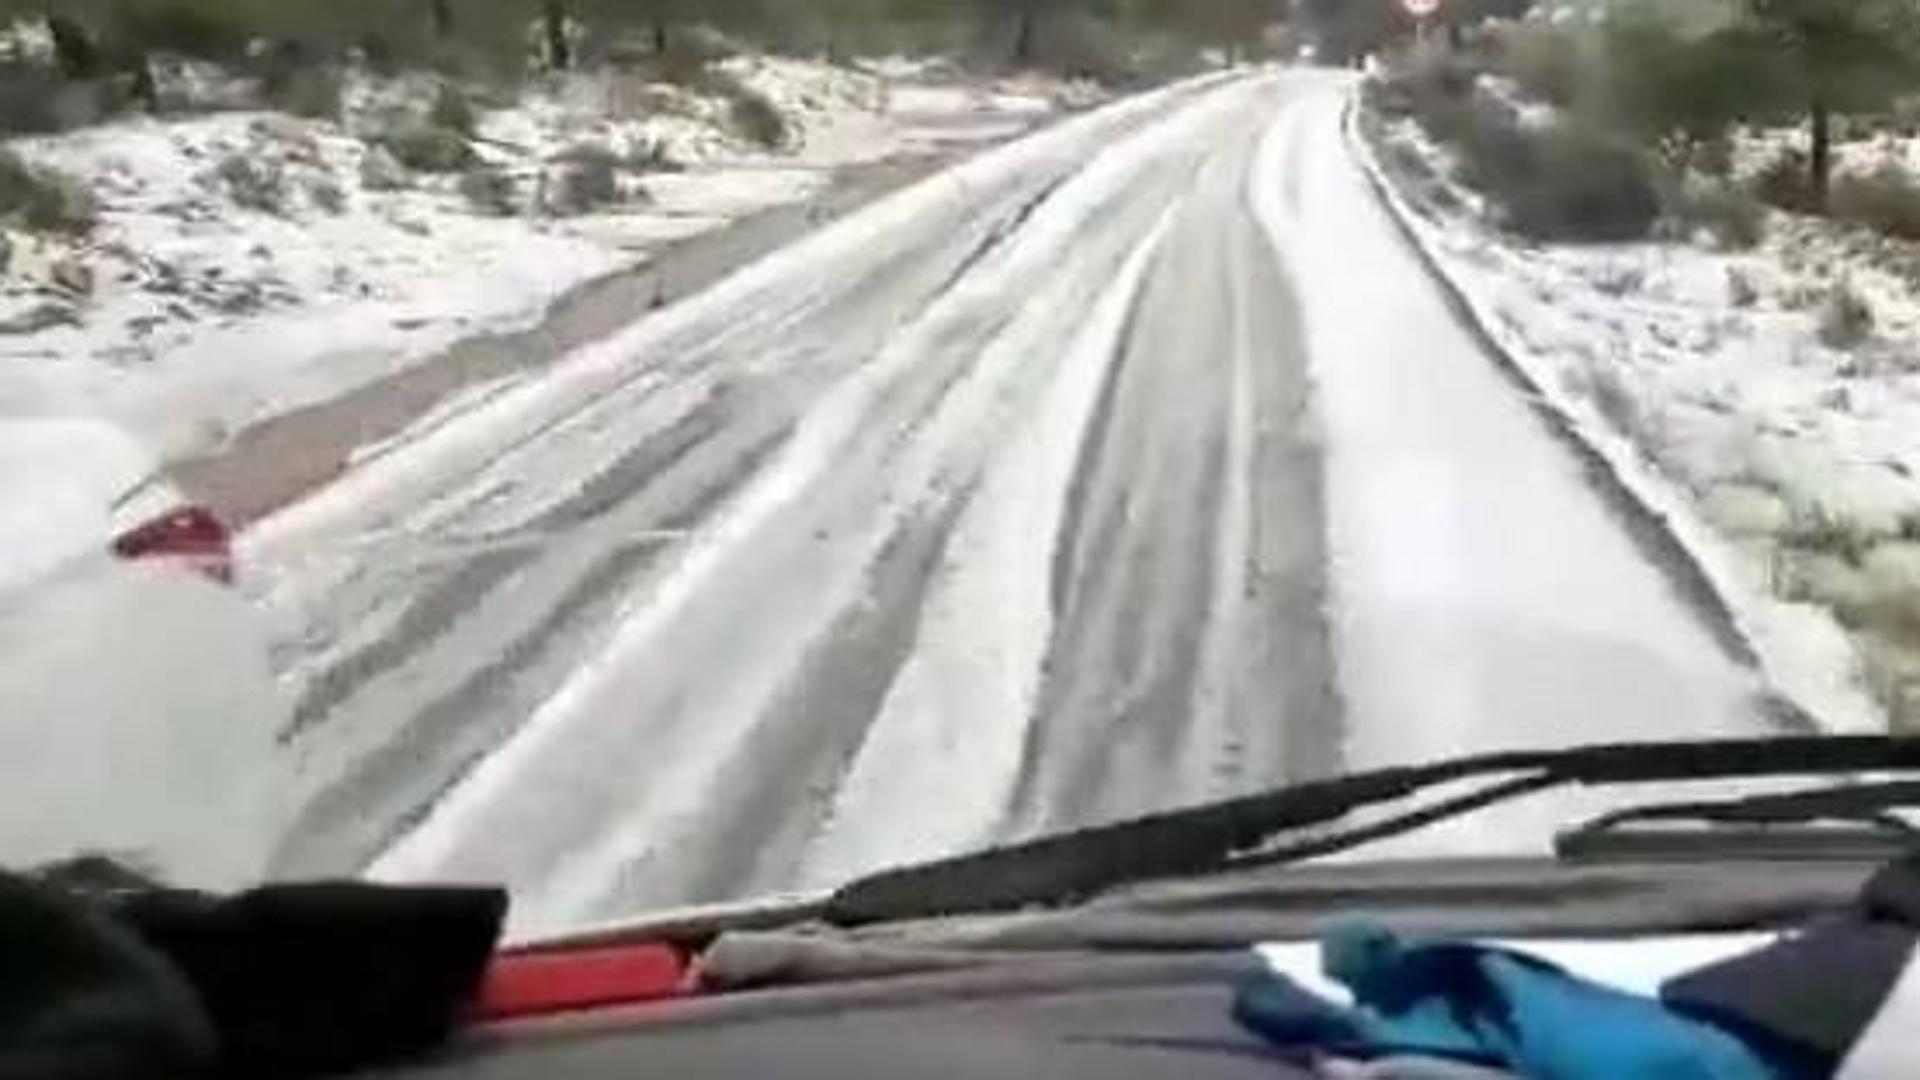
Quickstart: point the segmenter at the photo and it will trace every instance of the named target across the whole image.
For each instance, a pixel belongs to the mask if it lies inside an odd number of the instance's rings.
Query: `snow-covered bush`
[[[732,126],[745,138],[767,149],[779,149],[787,143],[791,134],[788,122],[768,98],[747,87],[740,86],[730,91],[729,119]]]
[[[1831,290],[1819,315],[1818,336],[1821,342],[1831,348],[1839,350],[1852,349],[1865,342],[1875,329],[1876,321],[1873,309],[1868,302],[1850,282],[1842,281]]]
[[[125,47],[149,53],[168,53],[210,60],[236,60],[244,57],[250,44],[262,37],[263,27],[256,21],[261,12],[255,5],[224,0],[153,0],[118,5],[115,36]]]
[[[411,185],[411,179],[404,165],[383,145],[376,144],[368,147],[360,162],[359,177],[362,188],[368,191],[379,192],[403,190]]]
[[[0,147],[0,218],[10,218],[35,231],[80,233],[90,230],[97,221],[98,207],[91,194],[75,180],[51,169],[30,165],[11,151]]]
[[[513,179],[500,168],[484,164],[473,167],[461,175],[456,188],[475,211],[488,216],[512,216],[516,211],[516,189]]]
[[[0,63],[0,134],[48,134],[67,130],[98,121],[106,112],[106,87],[97,83],[82,83],[63,80],[53,68],[43,64],[28,62]]]
[[[1726,271],[1728,303],[1735,308],[1750,308],[1757,304],[1759,299],[1759,290],[1751,275],[1738,267],[1728,267]]]
[[[284,170],[276,163],[253,154],[241,152],[230,154],[222,158],[214,169],[215,178],[235,204],[244,208],[277,215],[286,210],[286,180]]]
[[[341,73],[331,65],[311,63],[295,59],[270,64],[261,81],[261,93],[266,102],[276,109],[298,116],[314,119],[339,120],[344,110],[344,86]]]
[[[1075,78],[1087,78],[1106,85],[1119,85],[1134,81],[1140,74],[1132,44],[1112,22],[1085,13],[1067,12],[1055,20],[1045,33],[1035,34],[1027,57],[1016,57],[1016,61]]]
[[[472,101],[464,91],[450,83],[443,83],[437,89],[427,118],[430,125],[471,137],[476,132],[478,121],[478,116]]]
[[[1789,149],[1781,152],[1768,162],[1754,178],[1752,188],[1755,195],[1766,204],[1794,213],[1813,214],[1819,211],[1819,200],[1810,179],[1810,171],[1806,154],[1796,149]]]
[[[1903,165],[1891,159],[1882,162],[1873,172],[1863,175],[1844,175],[1836,179],[1831,195],[1830,210],[1834,217],[1869,227],[1883,234],[1909,240],[1920,240],[1920,181]]]
[[[1489,108],[1469,106],[1451,136],[1463,163],[1461,179],[1493,200],[1512,229],[1534,240],[1578,243],[1634,240],[1648,236],[1662,209],[1652,164],[1633,148],[1583,125],[1567,122],[1536,130],[1521,128],[1512,118]]]
[[[1563,107],[1572,105],[1588,79],[1587,64],[1576,37],[1565,28],[1542,22],[1517,22],[1500,27],[1491,39],[1497,65],[1503,73],[1514,80],[1528,97]]]
[[[680,172],[685,167],[673,158],[670,147],[663,139],[643,138],[631,142],[623,162],[626,168],[636,172]]]
[[[1633,240],[1647,236],[1660,213],[1659,198],[1652,167],[1641,153],[1595,131],[1572,124],[1560,124],[1542,131],[1523,133],[1531,149],[1527,168],[1499,177],[1490,192],[1503,199],[1514,227],[1523,234],[1541,240],[1576,242]]]
[[[1674,185],[1668,197],[1666,213],[1688,237],[1699,232],[1706,232],[1717,245],[1726,250],[1747,250],[1759,245],[1766,236],[1766,208],[1748,192],[1729,184],[1701,179],[1694,179]]]
[[[1573,114],[1561,114],[1546,123],[1525,122],[1512,103],[1480,89],[1482,78],[1471,65],[1455,56],[1418,60],[1388,74],[1368,95],[1369,102],[1390,114],[1413,116],[1433,139],[1453,149],[1458,161],[1458,180],[1486,196],[1508,227],[1535,240],[1570,242],[1609,242],[1643,238],[1649,234],[1661,213],[1660,187],[1652,160],[1629,142]]]
[[[468,169],[476,162],[476,156],[467,138],[455,131],[429,125],[408,128],[382,136],[378,141],[403,166],[418,172],[453,173]]]
[[[730,72],[717,67],[706,69],[700,87],[723,97],[728,101],[728,123],[741,137],[768,149],[778,149],[786,144],[792,133],[786,118],[772,100]]]
[[[337,216],[345,213],[349,205],[346,193],[339,183],[330,177],[319,177],[308,182],[307,189],[308,196],[314,206],[328,214]]]
[[[552,199],[552,210],[564,214],[582,214],[618,202],[620,197],[618,172],[620,167],[619,157],[600,144],[584,143],[570,148],[562,154],[563,164]]]

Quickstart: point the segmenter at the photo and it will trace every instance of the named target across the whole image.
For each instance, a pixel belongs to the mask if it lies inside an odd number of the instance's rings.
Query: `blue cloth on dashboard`
[[[1326,974],[1353,990],[1356,1006],[1348,1011],[1301,1007],[1285,979],[1261,980],[1243,988],[1234,1006],[1238,1021],[1278,1045],[1357,1058],[1416,1053],[1497,1067],[1540,1080],[1614,1080],[1623,1076],[1656,1080],[1779,1080],[1805,1075],[1718,1027],[1669,1010],[1655,999],[1629,994],[1577,978],[1547,962],[1510,951],[1463,943],[1408,944],[1376,925],[1353,925],[1331,932],[1321,943]]]

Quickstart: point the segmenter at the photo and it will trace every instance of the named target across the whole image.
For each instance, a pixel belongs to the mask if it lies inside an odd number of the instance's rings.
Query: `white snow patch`
[[[0,593],[37,581],[77,559],[104,554],[114,537],[115,506],[153,476],[156,461],[132,440],[104,424],[84,419],[50,419],[26,421],[0,421]]]
[[[232,594],[188,572],[154,565],[124,563],[102,557],[45,586],[0,598],[0,759],[9,763],[7,812],[0,816],[0,861],[15,868],[86,854],[122,855],[178,886],[226,891],[258,885],[287,819],[279,751],[273,738],[283,716],[254,614]]]

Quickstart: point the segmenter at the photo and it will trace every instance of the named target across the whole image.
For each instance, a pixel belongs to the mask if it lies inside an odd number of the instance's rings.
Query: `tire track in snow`
[[[339,779],[320,790],[308,803],[281,860],[281,870],[292,875],[363,864],[415,823],[564,679],[575,649],[591,647],[591,637],[618,604],[618,598],[670,559],[660,541],[644,540],[599,548],[585,559],[574,560],[570,543],[546,555],[563,578],[550,587],[551,604],[530,622],[510,624],[517,633],[489,651],[480,665],[460,670],[459,677],[423,705],[411,707],[404,734],[354,759]],[[773,454],[784,431],[749,447],[739,466],[694,492],[685,507],[660,520],[659,531],[693,529],[735,492],[741,475],[749,475]]]
[[[515,549],[502,552],[484,551],[411,598],[399,623],[390,633],[339,659],[304,688],[285,738],[293,738],[330,716],[360,689],[431,647],[458,619],[479,605],[483,596],[538,557],[535,551]],[[658,474],[672,469],[720,429],[719,402],[710,401],[641,441],[634,450],[588,482],[577,495],[544,513],[522,532],[537,535],[590,524],[636,496]],[[489,547],[491,538],[481,537],[476,546]]]
[[[1290,293],[1244,201],[1253,145],[1269,114],[1263,108],[1221,140],[1203,167],[1141,293],[1080,455],[1066,522],[1056,541],[1053,590],[1058,611],[1046,682],[1011,815],[1011,831],[1026,834],[1069,828],[1271,784],[1283,777],[1321,775],[1337,760],[1338,720],[1325,630],[1320,463],[1305,434],[1307,385]]]
[[[763,402],[792,399],[761,411],[768,429],[701,503],[708,510],[740,491],[812,393],[796,376],[798,364],[770,375],[741,371],[714,387],[697,406],[639,439],[639,446],[595,472],[572,494],[504,534],[510,550],[487,550],[503,541],[500,534],[461,535],[454,547],[478,549],[451,569],[435,568],[415,580],[391,629],[336,658],[305,683],[287,739],[324,727],[369,728],[394,715],[379,742],[320,734],[340,747],[305,748],[309,793],[279,856],[282,873],[335,872],[358,866],[420,817],[484,753],[493,748],[564,679],[567,650],[587,651],[618,606],[612,598],[644,584],[666,554],[657,543],[625,545],[607,528],[607,550],[581,558],[580,534],[611,515],[625,515],[629,534],[695,530],[704,514],[633,521],[632,504],[674,479],[684,463],[721,441],[742,442],[748,422],[727,406],[745,385]],[[940,300],[1035,214],[1065,177],[1046,171],[985,202],[975,216],[980,226],[945,238],[938,249],[911,249],[880,264],[871,279],[847,282],[838,301],[815,314],[819,327],[852,327],[855,331],[811,351],[832,356],[810,375],[818,383],[862,362],[887,334]],[[563,418],[506,452],[507,459],[537,453],[549,440],[598,425],[598,417],[622,412],[630,396],[650,400],[663,380],[656,377],[622,383],[585,413]],[[731,355],[751,367],[768,367],[768,357],[795,344],[766,329],[731,342]],[[670,363],[684,381],[727,361],[728,351],[709,342]],[[468,518],[479,525],[500,513],[476,483],[475,511],[455,510],[449,536]],[[492,623],[492,640],[475,643],[475,626]],[[501,596],[512,597],[520,615],[503,618]],[[420,696],[422,679],[442,685],[437,697]],[[544,601],[528,597],[539,580]],[[385,582],[370,578],[363,587],[378,590]]]
[[[1007,421],[1029,408],[1059,362],[1059,339],[1079,329],[1088,295],[1101,289],[1183,180],[1180,156],[1119,147],[1113,163],[1074,176],[1059,197],[959,279],[912,323],[894,328],[884,348],[808,408],[800,430],[683,559],[666,589],[641,600],[603,660],[463,784],[378,864],[381,874],[480,876],[514,882],[523,923],[562,920],[597,911],[726,895],[777,875],[794,861],[783,845],[802,835],[848,753],[866,748],[876,693],[895,693],[905,652],[871,645],[920,617],[928,584],[944,577],[924,569],[952,541],[943,522],[966,511],[976,479],[992,459]],[[615,700],[640,720],[630,729],[571,714],[573,701]],[[629,788],[604,772],[622,761],[652,782]],[[1178,130],[1191,139],[1220,112],[1217,102]],[[799,757],[768,762],[765,748],[802,746]],[[758,836],[740,857],[714,856]],[[642,763],[674,760],[670,774]]]

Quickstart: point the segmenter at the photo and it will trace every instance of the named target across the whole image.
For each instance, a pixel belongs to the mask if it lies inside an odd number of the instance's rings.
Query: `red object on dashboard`
[[[128,531],[114,541],[113,550],[116,555],[128,559],[160,558],[181,561],[223,584],[232,584],[234,577],[231,531],[210,511],[200,506],[189,506],[174,510],[152,521]]]
[[[693,992],[688,958],[670,945],[644,944],[550,952],[513,953],[497,956],[485,977],[471,1017],[480,1022],[511,1020],[690,996]]]

